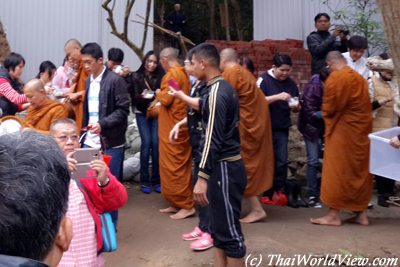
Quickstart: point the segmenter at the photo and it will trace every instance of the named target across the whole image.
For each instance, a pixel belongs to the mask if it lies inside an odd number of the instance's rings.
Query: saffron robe
[[[83,110],[83,105],[85,97],[85,82],[88,77],[88,74],[86,70],[83,66],[81,61],[76,82],[70,88],[69,94],[70,93],[77,93],[82,92],[82,95],[76,100],[72,102],[71,100],[71,103],[72,107],[75,114],[75,118],[76,124],[79,130],[80,130],[82,126]]]
[[[272,137],[272,130],[268,104],[263,93],[257,85],[255,77],[246,69],[236,63],[235,65],[224,70],[223,75],[224,79],[227,80],[236,91],[239,99],[240,107],[240,133],[241,153],[245,166],[248,178],[244,196],[249,197],[255,196],[271,188],[273,183],[274,163],[274,159]]]
[[[48,133],[51,123],[56,120],[68,117],[68,113],[64,105],[64,104],[48,99],[46,103],[40,107],[34,109],[31,105],[28,109],[25,119],[25,123],[31,128],[43,133]]]
[[[172,145],[169,141],[169,134],[174,125],[186,117],[186,103],[183,101],[168,94],[169,88],[168,81],[172,79],[179,84],[179,88],[188,96],[190,88],[190,83],[187,75],[182,67],[178,66],[169,69],[161,81],[160,91],[157,95],[157,98],[161,104],[158,120],[159,150],[159,167],[162,191],[162,195],[173,207],[181,209],[190,209],[194,207],[192,181],[192,161],[191,148],[189,136],[189,132],[187,128],[181,128],[179,134],[178,138]]]
[[[372,178],[369,172],[369,156],[370,142],[368,136],[372,129],[372,125],[371,106],[369,96],[367,83],[365,79],[354,70],[347,66],[340,70],[332,72],[325,84],[322,108],[322,114],[325,124],[325,147],[323,163],[321,193],[321,200],[329,207],[338,210],[348,210],[356,212],[364,211],[367,207],[371,197],[373,187]]]

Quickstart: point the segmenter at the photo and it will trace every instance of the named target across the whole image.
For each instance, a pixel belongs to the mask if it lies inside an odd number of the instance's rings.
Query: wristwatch
[[[102,188],[108,185],[110,181],[111,180],[107,177],[106,183],[105,184],[101,184],[99,181],[97,182],[98,186]]]

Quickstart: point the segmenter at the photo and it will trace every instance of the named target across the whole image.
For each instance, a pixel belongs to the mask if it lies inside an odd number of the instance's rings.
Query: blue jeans
[[[122,182],[122,178],[124,155],[124,147],[121,147],[117,148],[112,148],[104,150],[103,153],[112,157],[111,159],[109,169],[110,167],[110,172],[121,182]]]
[[[317,176],[319,165],[319,156],[318,158],[320,147],[319,140],[309,140],[305,138],[304,140],[305,142],[307,154],[307,179],[308,195],[309,197],[313,196],[315,197],[319,197],[319,191],[318,187]]]
[[[122,173],[123,169],[124,153],[124,147],[119,147],[121,148],[111,148],[103,151],[103,153],[111,156],[112,158],[111,159],[109,169],[110,167],[110,171],[121,183],[122,181],[123,174]],[[116,210],[110,212],[113,221],[116,228],[117,228],[118,218],[118,210]]]
[[[140,174],[141,184],[147,186],[158,185],[160,184],[159,165],[158,140],[158,121],[155,119],[147,119],[145,114],[140,113],[136,113],[136,119],[141,139],[140,160]],[[152,159],[152,167],[151,178],[149,172],[149,162],[150,152]]]
[[[287,170],[288,148],[288,140],[289,134],[288,130],[281,130],[272,132],[273,138],[273,142],[274,156],[275,160],[274,165],[275,170],[274,175],[273,191],[284,191],[286,181],[287,177]]]

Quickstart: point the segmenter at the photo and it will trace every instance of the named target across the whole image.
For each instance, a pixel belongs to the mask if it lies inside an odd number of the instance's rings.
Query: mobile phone
[[[90,167],[90,163],[92,160],[99,159],[101,158],[101,154],[99,149],[95,148],[76,148],[74,153],[74,157],[77,161],[76,167],[76,171],[71,174],[73,178],[96,178],[97,174],[95,170]]]
[[[85,132],[90,130],[92,127],[92,125],[87,125],[87,126],[82,128],[81,131],[85,131]]]
[[[172,87],[174,89],[178,91],[180,90],[179,84],[174,80],[173,79],[169,79],[168,81],[168,85]]]

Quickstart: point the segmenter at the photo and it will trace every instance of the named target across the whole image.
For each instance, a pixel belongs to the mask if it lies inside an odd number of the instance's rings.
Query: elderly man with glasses
[[[96,173],[96,178],[78,178],[79,181],[72,179],[69,186],[69,200],[68,204],[67,215],[73,222],[73,236],[69,250],[64,253],[59,266],[104,266],[104,259],[100,253],[102,248],[101,223],[98,214],[102,213],[105,211],[116,210],[124,205],[127,200],[127,193],[125,188],[110,172],[105,162],[101,158],[91,161],[90,166]],[[69,170],[71,172],[75,171],[77,162],[74,158],[74,154],[75,148],[80,148],[78,130],[74,121],[70,119],[61,119],[52,123],[50,129],[50,134],[55,140],[63,152],[67,159]]]

